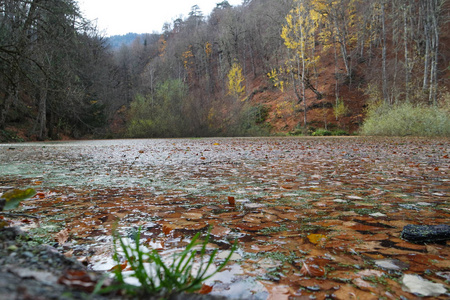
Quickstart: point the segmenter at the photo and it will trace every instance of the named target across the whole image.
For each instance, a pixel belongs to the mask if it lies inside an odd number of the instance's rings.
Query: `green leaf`
[[[21,201],[25,200],[25,199],[33,197],[36,193],[36,192],[33,188],[29,188],[27,189],[22,190],[20,189],[16,189],[10,190],[2,194],[1,198],[5,199],[6,201],[5,205],[3,209],[6,210],[11,210],[17,208]]]

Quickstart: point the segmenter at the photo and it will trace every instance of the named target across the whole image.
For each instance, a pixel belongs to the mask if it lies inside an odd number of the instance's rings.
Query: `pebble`
[[[375,265],[386,270],[390,270],[395,271],[404,270],[409,268],[409,265],[399,260],[393,259],[384,259],[380,260],[376,260],[375,262]]]

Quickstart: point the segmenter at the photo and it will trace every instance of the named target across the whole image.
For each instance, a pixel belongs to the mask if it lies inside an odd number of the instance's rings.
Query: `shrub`
[[[450,136],[450,117],[444,108],[434,107],[436,106],[415,105],[407,103],[392,106],[385,104],[374,104],[370,107],[366,118],[360,131],[364,135],[389,136]]]
[[[346,130],[340,129],[332,131],[332,135],[335,136],[348,136],[349,134]]]
[[[332,134],[332,132],[324,129],[318,129],[312,133],[312,136],[331,136]]]

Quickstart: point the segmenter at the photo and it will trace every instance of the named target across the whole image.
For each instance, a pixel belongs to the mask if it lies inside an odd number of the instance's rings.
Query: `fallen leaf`
[[[184,218],[190,220],[198,220],[202,219],[203,215],[202,213],[186,212],[188,213],[183,213],[181,216],[181,218]]]
[[[229,205],[234,207],[235,205],[235,197],[232,196],[228,196],[228,201]]]
[[[218,237],[222,237],[227,235],[232,231],[229,228],[221,226],[217,225],[219,226],[214,226],[210,233],[211,233],[211,235]]]
[[[74,250],[72,249],[64,253],[64,256],[69,258],[72,257],[73,257]]]
[[[163,225],[162,228],[162,230],[165,235],[169,235],[170,233],[170,232],[174,229],[169,226],[165,225]]]
[[[326,241],[327,237],[325,235],[319,234],[311,234],[307,236],[308,240],[312,243],[316,245],[320,243],[322,243]]]
[[[303,261],[303,265],[300,271],[301,274],[305,276],[318,277],[324,276],[325,274],[325,269],[316,264],[311,264],[304,262]]]
[[[377,288],[367,281],[364,280],[360,278],[357,278],[352,281],[356,286],[362,290],[372,292],[377,292]]]
[[[347,284],[348,285],[341,286],[338,290],[333,293],[335,297],[335,299],[344,300],[354,300],[358,299],[371,300],[378,300],[379,298],[378,296],[369,292],[363,291],[356,288],[351,285]]]
[[[27,189],[22,190],[20,189],[16,189],[10,190],[2,194],[0,197],[6,200],[6,202],[3,208],[5,210],[9,210],[14,209],[18,207],[21,201],[25,200],[25,199],[33,197],[36,193],[35,189],[29,188]]]
[[[79,270],[68,270],[58,279],[58,283],[80,290],[85,291],[90,293],[93,292],[97,283],[90,274],[85,271]]]
[[[56,241],[61,245],[65,243],[68,240],[69,236],[69,231],[68,229],[64,229],[57,233],[55,237]]]
[[[200,294],[207,294],[211,293],[211,292],[213,289],[213,287],[205,284],[203,284],[201,288],[198,292]]]

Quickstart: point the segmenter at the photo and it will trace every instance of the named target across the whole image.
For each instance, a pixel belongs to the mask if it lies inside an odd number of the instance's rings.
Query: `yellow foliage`
[[[159,45],[158,49],[160,58],[161,56],[162,58],[165,54],[166,48],[167,44],[166,46],[166,40],[165,40],[163,35],[161,35],[158,42]]]
[[[212,53],[212,44],[208,42],[205,45],[205,52],[207,56],[210,56]]]
[[[297,0],[295,0],[295,6],[286,17],[286,24],[282,26],[282,31],[281,35],[287,48],[293,50],[304,62],[312,63],[316,60],[311,54],[308,58],[308,52],[312,52],[315,48],[315,34],[319,27],[321,21],[322,15],[312,7],[306,6],[305,2]]]
[[[186,69],[188,69],[189,66],[193,64],[190,60],[194,57],[192,50],[187,50],[189,51],[186,51],[182,54],[184,67]]]
[[[281,91],[281,92],[285,92],[284,91],[285,82],[279,78],[279,74],[283,74],[284,71],[282,67],[280,67],[278,72],[276,69],[274,69],[266,75],[268,76],[270,80],[272,80],[274,87],[278,87]]]
[[[242,73],[242,69],[240,65],[241,64],[234,62],[228,74],[228,79],[229,81],[228,86],[228,90],[229,90],[228,94],[238,98],[243,94],[245,90],[245,86],[241,84],[245,79]]]

